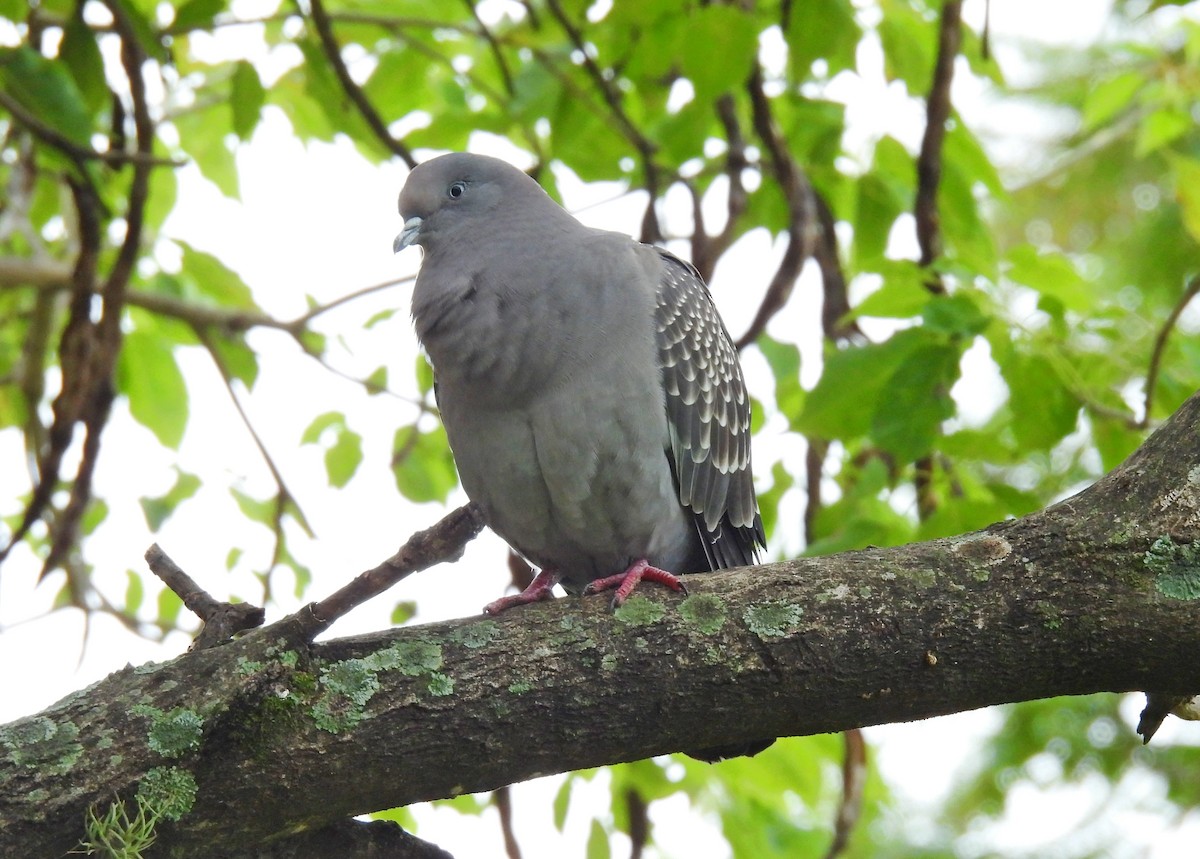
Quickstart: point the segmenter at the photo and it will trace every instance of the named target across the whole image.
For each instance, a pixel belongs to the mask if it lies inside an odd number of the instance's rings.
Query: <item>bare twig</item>
[[[1149,426],[1153,402],[1155,396],[1162,358],[1170,334],[1174,329],[1179,318],[1188,305],[1200,292],[1200,273],[1191,278],[1180,298],[1157,333],[1149,364],[1145,386],[1144,413],[1136,429],[1143,429]]]
[[[845,749],[842,771],[843,777],[843,794],[834,828],[834,838],[825,855],[825,859],[835,859],[846,849],[851,834],[861,815],[867,772],[866,744],[861,729],[855,728],[842,733]]]
[[[482,517],[474,504],[467,504],[451,512],[430,528],[416,533],[390,558],[370,570],[363,572],[349,583],[328,597],[301,610],[296,617],[306,635],[313,638],[355,607],[381,593],[409,575],[439,563],[455,560],[460,557],[465,545],[477,535],[483,526]]]
[[[102,152],[76,142],[43,123],[8,94],[0,91],[0,106],[10,113],[15,120],[35,137],[68,156],[82,173],[84,162],[95,161],[112,166],[119,166],[130,164],[151,167],[183,167],[188,161],[163,158],[139,152],[129,152],[116,149]]]
[[[655,159],[658,146],[642,133],[629,116],[623,105],[620,91],[612,80],[607,77],[591,55],[581,30],[570,19],[563,9],[559,0],[547,0],[546,5],[552,15],[567,35],[572,45],[580,54],[583,67],[595,86],[600,92],[618,126],[637,151],[642,161],[645,182],[644,186],[650,197],[643,218],[640,241],[650,243],[661,242],[662,233],[654,207],[663,182]]]
[[[204,650],[228,641],[235,633],[261,626],[265,617],[264,609],[247,603],[230,603],[217,600],[205,591],[185,572],[155,543],[145,552],[145,559],[151,571],[182,600],[185,606],[200,618],[204,625],[191,646],[190,650]]]
[[[629,835],[631,843],[630,859],[641,859],[649,840],[650,824],[648,812],[648,804],[638,790],[631,788],[626,791],[625,798],[629,822]]]
[[[412,168],[418,163],[406,145],[391,134],[382,118],[350,74],[341,54],[340,48],[332,32],[331,22],[321,0],[310,0],[311,18],[323,50],[335,73],[345,93],[381,144]]]
[[[806,260],[811,254],[813,242],[814,205],[812,190],[807,178],[792,156],[771,112],[770,101],[764,90],[761,69],[756,66],[747,84],[752,108],[753,125],[766,150],[772,168],[788,206],[789,217],[785,252],[754,318],[746,332],[738,339],[736,346],[740,349],[752,342],[763,332],[771,318],[783,308],[789,298]]]
[[[961,0],[947,0],[942,9],[939,30],[938,52],[931,86],[927,99],[927,120],[917,164],[918,183],[914,211],[920,254],[920,266],[928,268],[941,254],[940,222],[937,205],[937,197],[941,174],[942,147],[952,106],[950,96],[955,61],[961,44]],[[932,275],[925,285],[933,292],[944,292],[945,288],[938,275]]]
[[[521,851],[515,836],[512,821],[512,799],[510,786],[504,786],[494,791],[492,795],[492,801],[498,811],[507,859],[521,859]]]

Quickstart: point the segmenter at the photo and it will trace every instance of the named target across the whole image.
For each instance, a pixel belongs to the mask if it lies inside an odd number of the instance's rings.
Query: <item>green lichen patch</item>
[[[398,670],[406,676],[418,676],[436,671],[443,665],[443,655],[441,646],[433,643],[421,640],[397,642],[388,648],[376,652],[365,659],[369,666],[377,670]]]
[[[1166,597],[1184,600],[1200,599],[1200,548],[1194,543],[1177,543],[1168,536],[1160,536],[1152,545],[1143,558],[1145,566],[1156,574],[1155,588]]]
[[[168,758],[178,757],[189,751],[197,749],[200,745],[204,721],[202,717],[194,711],[186,708],[176,708],[168,713],[152,706],[140,704],[130,709],[133,714],[150,718],[151,723],[147,738],[149,747],[154,751]]]
[[[299,656],[297,652],[289,649],[278,654],[278,660],[281,665],[288,668],[293,668],[297,667],[299,660]]]
[[[428,683],[428,687],[430,694],[436,697],[442,697],[452,695],[454,687],[454,682],[452,678],[446,675],[434,671],[430,676]]]
[[[244,656],[239,656],[237,660],[237,672],[244,676],[248,676],[260,672],[264,667],[262,662],[249,660]]]
[[[452,638],[465,647],[471,649],[477,649],[487,645],[500,635],[500,626],[493,620],[483,620],[459,628],[454,631]]]
[[[661,621],[667,611],[663,605],[639,594],[634,594],[626,602],[616,609],[614,616],[621,622],[632,627],[638,627],[650,625]]]
[[[0,730],[0,746],[7,750],[7,757],[13,764],[30,769],[38,769],[54,775],[66,775],[84,751],[78,740],[79,727],[72,721],[56,722],[42,715],[16,722]]]
[[[616,655],[611,653],[607,653],[601,658],[600,665],[602,671],[607,672],[611,672],[616,670],[618,666],[618,659]]]
[[[680,608],[680,613],[686,622],[694,627],[704,635],[713,635],[721,629],[727,618],[727,610],[724,600],[712,594],[694,594],[685,599]]]
[[[320,682],[321,694],[312,707],[312,714],[318,727],[331,733],[336,734],[353,727],[365,718],[365,706],[380,687],[377,675],[378,669],[367,659],[354,658],[335,663],[322,670]]]
[[[743,614],[743,618],[750,631],[762,638],[783,637],[797,629],[804,610],[798,605],[781,600],[770,600],[749,606]]]
[[[532,689],[532,685],[525,681],[515,681],[507,687],[509,692],[513,694],[519,695],[527,693]]]
[[[176,822],[193,808],[198,786],[194,777],[188,770],[172,767],[156,767],[149,770],[139,784],[136,795],[138,802],[153,814]]]

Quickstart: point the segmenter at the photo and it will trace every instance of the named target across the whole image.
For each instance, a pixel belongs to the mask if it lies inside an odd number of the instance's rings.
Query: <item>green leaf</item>
[[[157,622],[162,628],[169,629],[175,626],[180,612],[183,606],[182,599],[169,588],[163,588],[159,593],[157,600]]]
[[[316,444],[326,429],[345,425],[345,416],[342,412],[331,411],[322,414],[313,419],[302,434],[300,444]]]
[[[416,615],[417,605],[413,600],[404,600],[396,603],[391,614],[390,619],[391,624],[397,626],[405,623]]]
[[[1195,243],[1200,243],[1200,160],[1181,156],[1172,156],[1170,162],[1175,181],[1175,190],[1181,213],[1183,225]]]
[[[1148,81],[1140,71],[1130,70],[1120,73],[1091,87],[1085,97],[1082,110],[1083,131],[1091,131],[1106,123],[1127,108],[1134,96]]]
[[[127,584],[124,602],[124,613],[132,617],[136,615],[142,603],[144,596],[144,584],[140,575],[131,570],[127,570]]]
[[[374,395],[385,393],[388,388],[388,370],[385,365],[381,365],[364,379],[364,383],[368,394]]]
[[[256,70],[248,61],[238,61],[231,80],[231,89],[230,106],[232,110],[232,125],[234,131],[243,142],[250,138],[259,121],[266,96],[265,90]]]
[[[116,378],[119,391],[127,397],[131,414],[137,421],[150,430],[164,446],[177,450],[187,424],[189,410],[187,387],[174,355],[175,343],[146,328],[139,327],[126,334],[118,359]]]
[[[187,0],[176,10],[174,19],[170,30],[174,33],[196,29],[206,29],[211,26],[217,14],[224,10],[227,0]]]
[[[924,283],[928,273],[913,261],[896,259],[881,266],[884,282],[880,289],[869,295],[853,309],[853,318],[871,317],[905,319],[918,316],[931,300],[931,293]]]
[[[977,302],[968,291],[960,291],[951,296],[938,296],[927,302],[922,312],[922,317],[926,327],[931,330],[950,335],[969,337],[984,332],[992,318],[981,310]]]
[[[883,16],[877,27],[884,55],[884,69],[888,81],[903,80],[912,95],[923,94],[928,88],[933,73],[936,41],[933,22],[925,18],[907,2],[886,1],[881,4]]]
[[[325,454],[325,464],[330,484],[336,488],[343,488],[354,475],[363,458],[361,435],[347,428],[342,428],[333,445],[327,448]]]
[[[570,799],[574,782],[573,776],[569,773],[556,792],[552,807],[553,813],[553,822],[556,829],[561,833],[564,827],[567,814],[569,809]]]
[[[889,378],[880,393],[871,422],[871,435],[880,447],[892,453],[899,461],[912,462],[933,450],[942,422],[954,415],[954,405],[949,391],[958,375],[959,350],[955,345],[930,343],[913,350]]]
[[[1063,254],[1051,251],[1040,252],[1030,244],[1020,244],[1010,250],[1007,257],[1008,267],[1005,274],[1012,280],[1030,287],[1043,295],[1054,298],[1069,310],[1084,311],[1092,307],[1093,297],[1087,285],[1072,262]]]
[[[802,412],[805,393],[800,384],[800,350],[795,344],[776,341],[768,335],[758,337],[756,344],[767,360],[775,380],[776,406],[782,414],[791,420]]]
[[[110,95],[105,79],[103,60],[98,47],[95,34],[84,21],[82,15],[83,4],[79,4],[77,12],[71,16],[64,30],[63,39],[59,52],[81,94],[87,111],[94,117],[109,105]]]
[[[1016,355],[1000,368],[1010,390],[1009,409],[1011,413],[1011,426],[1019,446],[1029,450],[1047,450],[1075,429],[1080,405],[1062,383],[1053,363],[1041,355]]]
[[[239,180],[235,158],[225,139],[231,128],[230,122],[224,120],[218,111],[224,112],[223,101],[220,106],[186,112],[175,115],[172,120],[179,134],[179,145],[193,160],[203,176],[223,194],[232,199],[239,199]]]
[[[804,409],[795,427],[799,431],[827,439],[846,440],[865,435],[871,426],[872,413],[864,404],[879,403],[889,379],[913,351],[930,342],[930,335],[916,328],[898,333],[883,343],[836,350],[827,355],[825,369],[816,387],[808,393]]]
[[[585,859],[611,859],[611,851],[608,836],[600,822],[593,818],[586,846]]]
[[[230,487],[230,491],[243,515],[248,519],[265,525],[274,529],[277,509],[277,501],[274,497],[263,500],[256,499],[236,487]]]
[[[39,121],[78,145],[90,148],[90,139],[93,127],[85,97],[68,70],[66,63],[51,61],[27,46],[23,45],[16,48],[0,48],[0,87]]]
[[[416,426],[402,427],[395,432],[393,470],[397,486],[402,495],[415,502],[444,501],[457,484],[457,475],[443,427],[439,425],[431,432],[421,432]]]
[[[197,249],[186,241],[175,239],[182,250],[181,274],[186,276],[189,286],[197,294],[210,299],[219,306],[241,309],[258,309],[250,289],[241,276],[213,254]]]
[[[759,30],[751,14],[735,5],[714,4],[692,9],[687,17],[688,37],[683,43],[680,60],[682,71],[694,86],[696,101],[707,104],[724,91],[739,88],[744,80],[746,59],[754,56]],[[721,45],[720,50],[714,51],[714,45]]]
[[[175,466],[177,476],[174,484],[167,493],[159,497],[142,497],[139,501],[148,526],[152,532],[157,532],[165,521],[183,501],[194,496],[201,485],[201,479],[195,475],[184,471]]]
[[[1155,110],[1140,123],[1135,146],[1135,155],[1141,158],[1175,141],[1195,128],[1195,122],[1186,110],[1173,106]]]
[[[856,51],[861,35],[850,0],[807,0],[791,5],[786,35],[788,45],[791,74],[794,80],[801,81],[810,79],[812,64],[820,58],[828,64],[828,76],[832,77],[837,72],[854,68]]]

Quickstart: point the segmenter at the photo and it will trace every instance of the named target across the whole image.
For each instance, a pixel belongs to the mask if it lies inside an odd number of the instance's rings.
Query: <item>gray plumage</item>
[[[736,352],[697,271],[667,252],[620,234],[585,227],[559,206],[531,178],[503,161],[479,155],[453,154],[436,158],[413,169],[398,202],[405,223],[394,249],[418,243],[425,252],[411,304],[416,331],[436,371],[438,403],[464,488],[489,523],[512,547],[576,594],[595,580],[621,573],[640,560],[673,573],[692,573],[754,563],[764,539],[750,472],[750,406]]]

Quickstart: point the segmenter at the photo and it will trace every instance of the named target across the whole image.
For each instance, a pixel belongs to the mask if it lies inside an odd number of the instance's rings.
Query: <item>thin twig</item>
[[[476,536],[483,527],[483,518],[474,504],[467,504],[451,512],[432,527],[416,533],[390,558],[370,570],[364,572],[342,588],[319,602],[311,604],[297,614],[297,619],[305,633],[311,638],[322,632],[352,609],[383,592],[411,574],[439,563],[455,560],[460,557],[466,544]]]
[[[202,620],[203,627],[192,643],[191,650],[203,650],[225,642],[238,632],[258,627],[263,623],[265,616],[264,608],[245,603],[230,603],[217,600],[204,590],[155,543],[146,552],[144,557],[151,571],[183,601],[184,605]]]
[[[761,69],[756,66],[747,84],[752,108],[753,125],[766,150],[770,163],[788,207],[787,245],[780,264],[772,278],[758,310],[748,329],[737,341],[736,346],[741,349],[756,339],[765,329],[771,318],[781,310],[789,298],[805,262],[811,254],[814,211],[812,190],[807,178],[790,153],[773,117],[769,100],[764,89]]]
[[[512,799],[510,786],[506,785],[492,792],[492,801],[496,808],[499,816],[506,854],[509,859],[522,859],[519,844],[516,839],[512,821]]]
[[[650,825],[648,810],[648,803],[637,789],[631,788],[626,791],[625,799],[629,822],[629,837],[631,842],[630,859],[641,859],[649,841]]]
[[[1174,330],[1176,323],[1188,305],[1200,292],[1200,273],[1192,277],[1180,298],[1157,333],[1149,364],[1145,386],[1144,412],[1137,428],[1143,429],[1149,426],[1153,402],[1155,397],[1162,359],[1170,333]]]
[[[8,94],[0,91],[0,106],[10,113],[15,120],[35,137],[63,153],[82,171],[84,162],[97,161],[112,166],[122,166],[126,164],[141,165],[151,167],[186,167],[187,161],[159,157],[138,152],[115,150],[102,152],[74,141],[42,122]]]
[[[918,182],[914,210],[920,253],[920,266],[929,268],[942,252],[937,198],[942,166],[942,149],[948,121],[952,107],[950,94],[955,62],[961,42],[961,0],[947,0],[942,9],[939,28],[938,51],[933,77],[927,100],[927,113],[926,124],[917,163]],[[926,283],[931,292],[940,293],[946,291],[938,275],[932,274]]]
[[[341,54],[340,48],[332,32],[331,22],[321,0],[310,0],[311,18],[323,50],[345,93],[381,144],[413,169],[418,163],[406,145],[391,134],[382,118],[350,74]]]
[[[842,770],[843,778],[843,793],[834,828],[834,838],[825,855],[825,859],[836,859],[846,848],[853,830],[861,816],[867,772],[866,744],[861,729],[855,728],[843,732],[845,750]]]
[[[622,132],[638,152],[642,162],[645,180],[644,186],[650,197],[643,218],[640,240],[647,243],[661,242],[662,234],[655,209],[655,205],[662,183],[659,168],[655,161],[658,146],[641,132],[625,110],[620,91],[612,80],[607,77],[591,55],[581,30],[572,22],[563,9],[559,0],[546,0],[546,5],[552,15],[567,35],[572,45],[580,54],[583,67],[603,98]]]

